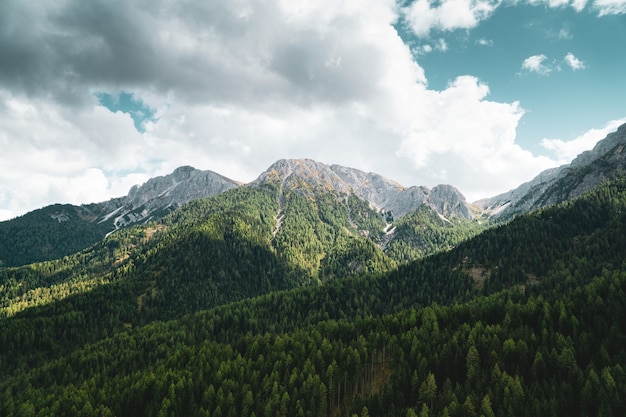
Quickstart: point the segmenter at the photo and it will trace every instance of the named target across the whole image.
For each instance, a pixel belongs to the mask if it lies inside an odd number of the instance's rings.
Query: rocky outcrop
[[[432,189],[427,199],[428,204],[444,217],[449,217],[460,216],[466,219],[472,219],[474,216],[473,212],[462,194],[454,187],[450,185],[438,185]]]
[[[506,219],[521,214],[578,197],[607,180],[613,179],[626,173],[626,123],[597,143],[593,149],[582,153],[569,164],[556,168],[544,171],[532,180],[511,191],[491,198],[478,201],[474,204],[482,208],[486,213],[499,218]]]
[[[374,208],[389,214],[395,218],[399,218],[418,209],[422,205],[427,204],[444,217],[460,216],[471,220],[474,216],[471,206],[457,189],[448,185],[439,185],[430,190],[428,188],[415,186],[407,188],[378,174],[364,172],[359,170],[338,165],[327,165],[307,159],[284,159],[276,162],[258,177],[251,185],[258,185],[266,183],[278,184],[283,190],[294,190],[311,195],[320,190],[330,191],[345,195],[352,193],[366,201]]]
[[[187,166],[177,168],[172,174],[153,178],[141,185],[136,185],[131,188],[127,196],[110,200],[105,202],[85,205],[81,206],[83,213],[92,217],[99,223],[111,223],[111,231],[133,224],[147,221],[163,215],[194,199],[209,197],[241,185],[236,182],[211,171],[203,171]]]

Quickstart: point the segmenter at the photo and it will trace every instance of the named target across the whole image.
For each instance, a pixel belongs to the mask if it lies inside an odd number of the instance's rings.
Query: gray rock
[[[211,171],[203,171],[187,166],[178,168],[171,174],[150,179],[142,185],[136,185],[131,188],[127,196],[113,199],[105,202],[85,205],[81,206],[83,212],[90,213],[98,223],[110,222],[114,230],[137,223],[141,223],[161,216],[173,210],[194,199],[209,197],[239,186],[239,183]]]
[[[352,193],[366,201],[375,209],[389,213],[396,219],[416,210],[426,203],[444,217],[459,216],[469,219],[474,218],[474,211],[470,204],[466,202],[462,194],[452,186],[436,186],[432,191],[425,187],[414,187],[407,188],[378,174],[364,172],[359,170],[338,165],[327,165],[307,159],[284,159],[276,162],[250,184],[254,186],[269,183],[278,184],[282,189],[294,190],[310,195],[321,190],[336,192],[340,195]]]
[[[613,179],[626,173],[626,123],[598,142],[592,150],[583,152],[569,164],[544,171],[532,180],[510,191],[491,198],[478,201],[473,204],[484,210],[486,214],[497,218],[506,219],[531,211],[572,199],[580,196],[596,187],[606,180]]]

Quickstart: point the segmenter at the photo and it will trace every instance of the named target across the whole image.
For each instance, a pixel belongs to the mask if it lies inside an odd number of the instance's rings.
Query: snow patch
[[[511,204],[510,200],[509,202],[506,203],[491,210],[489,210],[487,211],[489,215],[496,216],[498,215],[508,208]]]
[[[275,221],[276,221],[276,225],[272,234],[272,238],[273,240],[276,236],[282,225],[285,218],[284,212],[283,214],[281,209],[280,209],[274,217]]]
[[[388,222],[383,230],[385,232],[385,236],[383,237],[382,242],[378,245],[381,250],[385,251],[392,239],[395,234],[397,227],[393,226],[393,224]]]
[[[120,207],[104,216],[103,219],[98,222],[99,224],[107,221],[112,217],[118,213],[123,207],[121,205]]]
[[[60,212],[59,213],[55,213],[50,215],[51,218],[58,221],[60,223],[62,222],[69,221],[69,217],[66,213]]]

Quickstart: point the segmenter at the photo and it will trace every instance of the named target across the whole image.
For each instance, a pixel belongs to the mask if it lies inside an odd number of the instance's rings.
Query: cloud
[[[556,38],[563,40],[568,40],[573,39],[573,35],[570,30],[569,27],[564,27],[559,30],[559,32]]]
[[[424,55],[432,52],[433,51],[433,47],[429,44],[424,44],[416,47],[412,48],[413,53],[416,55]]]
[[[548,75],[554,71],[561,71],[562,69],[560,63],[556,61],[548,61],[548,57],[542,53],[537,55],[534,55],[527,58],[523,61],[520,74],[532,72],[542,75]],[[568,52],[564,57],[562,62],[575,71],[587,68],[586,67],[585,63],[579,59],[570,52]]]
[[[476,41],[477,46],[478,45],[485,46],[490,46],[490,47],[494,45],[494,41],[490,39],[482,38],[481,38]]]
[[[542,139],[541,144],[544,148],[552,152],[561,164],[565,164],[570,162],[581,153],[585,151],[593,148],[598,141],[604,138],[610,133],[616,130],[620,126],[626,122],[626,118],[623,119],[613,120],[607,123],[604,127],[597,129],[591,129],[572,140],[568,141],[560,139],[550,139],[546,138]]]
[[[532,5],[544,5],[553,8],[572,7],[575,11],[580,12],[584,10],[587,6],[598,13],[598,16],[626,14],[626,0],[528,0],[528,3]]]
[[[599,16],[610,15],[617,15],[626,14],[626,0],[594,0],[592,7],[599,12]]]
[[[568,52],[564,58],[564,60],[568,66],[574,70],[578,70],[586,68],[584,62],[580,60],[576,57],[570,52]]]
[[[448,45],[444,38],[439,38],[436,43],[435,49],[440,51],[442,52],[446,52],[448,49]]]
[[[432,30],[446,31],[450,31],[458,29],[470,29],[475,27],[482,21],[488,18],[501,3],[501,0],[445,0],[441,1],[425,0],[417,0],[401,10],[414,33],[419,37],[427,37]]]
[[[524,60],[521,67],[522,71],[534,72],[542,75],[546,75],[550,73],[552,69],[550,65],[546,65],[545,62],[547,60],[547,56],[543,54],[539,54],[528,57]]]
[[[442,181],[456,185],[471,199],[493,195],[514,187],[556,161],[534,156],[515,143],[515,129],[524,112],[518,102],[504,103],[489,100],[489,86],[473,76],[458,77],[442,90],[430,90],[424,71],[393,27],[403,13],[392,0],[382,0],[363,6],[360,0],[322,0],[318,2],[283,0],[217,2],[156,0],[131,2],[66,0],[31,2],[6,0],[0,18],[0,181],[0,216],[6,218],[55,202],[77,203],[99,201],[126,194],[130,186],[185,164],[212,170],[240,181],[249,181],[278,159],[306,157],[380,173],[408,185],[434,186]],[[499,2],[450,1],[426,5],[432,18],[417,30],[468,28],[487,18]],[[152,113],[137,130],[131,114],[101,101],[101,97],[121,97],[126,94]],[[444,43],[433,41],[431,48],[443,49]]]
[[[412,48],[413,53],[418,56],[428,54],[435,50],[441,52],[446,52],[448,49],[448,45],[445,39],[439,38],[434,41],[434,46],[429,43],[425,43],[418,46]]]

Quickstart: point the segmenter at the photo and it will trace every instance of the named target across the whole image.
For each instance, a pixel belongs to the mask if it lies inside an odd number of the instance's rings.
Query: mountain
[[[145,184],[132,187],[127,196],[103,202],[78,206],[66,205],[52,205],[0,224],[0,266],[13,266],[59,258],[86,248],[116,230],[157,219],[193,200],[212,196],[243,185],[211,171],[202,171],[189,167],[180,167],[171,174],[150,179]],[[402,259],[414,259],[451,246],[472,233],[465,233],[449,240],[437,231],[442,228],[447,229],[459,223],[470,224],[478,218],[479,212],[465,200],[464,196],[452,186],[440,185],[430,190],[425,187],[405,187],[379,175],[336,165],[327,165],[307,159],[297,160],[279,160],[246,187],[256,187],[270,183],[277,183],[281,189],[280,204],[286,192],[296,191],[309,197],[324,193],[332,193],[347,204],[348,196],[353,196],[366,205],[362,209],[372,211],[369,220],[358,220],[359,214],[349,220],[349,227],[356,228],[355,233],[367,233],[373,243],[391,248],[395,230],[390,223],[422,208],[421,212],[433,211],[440,219],[434,222],[428,221],[430,233],[413,229],[411,249],[403,249]],[[433,235],[429,242],[420,242],[420,236]],[[441,241],[443,246],[431,242]]]
[[[537,209],[485,230],[471,205],[451,186],[404,188],[377,175],[307,160],[280,160],[247,186],[233,186],[210,197],[194,199],[162,216],[148,221],[151,201],[163,212],[174,206],[174,194],[188,195],[184,181],[162,179],[132,190],[123,206],[118,201],[100,211],[81,211],[91,225],[121,226],[90,247],[58,259],[21,266],[0,268],[0,416],[314,416],[325,417],[486,416],[565,415],[577,417],[626,415],[626,253],[626,176],[621,174],[621,128],[612,137],[560,174],[546,173],[545,188],[538,188],[549,207],[535,199]],[[30,215],[69,226],[76,207],[58,205],[34,212]],[[575,193],[604,177],[609,178],[579,197]],[[532,183],[518,193],[535,198]],[[564,202],[551,205],[550,195]],[[119,218],[126,208],[134,215]]]
[[[278,161],[249,186],[236,187],[207,198],[195,199],[160,219],[121,228],[106,238],[74,255],[19,268],[0,270],[0,314],[15,315],[27,305],[45,304],[90,292],[95,288],[105,292],[113,289],[116,282],[133,282],[136,287],[125,295],[141,301],[139,315],[144,320],[162,319],[274,291],[324,283],[353,276],[386,273],[405,263],[448,249],[484,229],[482,223],[454,214],[463,201],[454,188],[444,186],[421,190],[426,197],[416,210],[396,219],[374,208],[372,204],[352,191],[357,184],[361,195],[377,196],[377,202],[400,201],[407,196],[396,184],[373,174],[336,167],[344,176],[371,178],[394,190],[394,194],[380,186],[375,187],[363,181],[346,182],[329,167],[309,160]],[[178,181],[156,179],[130,192],[128,199],[137,201],[137,195],[146,195],[136,206],[157,196],[166,201]],[[448,218],[437,212],[431,204],[435,204]],[[181,301],[172,305],[170,298]],[[110,214],[103,219],[115,219]]]
[[[162,216],[195,199],[209,197],[239,186],[241,184],[211,171],[203,171],[187,166],[177,168],[169,175],[152,178],[142,185],[136,185],[131,188],[127,196],[110,200],[102,203],[84,205],[80,207],[95,216],[95,223],[110,225],[113,231],[133,224],[145,222]]]
[[[192,200],[212,196],[239,186],[237,182],[210,171],[202,171],[189,167],[180,167],[168,175],[150,179],[145,184],[133,186],[127,196],[113,199],[105,202],[77,206],[66,204],[51,205],[5,222],[0,222],[0,266],[13,266],[60,258],[86,248],[102,239],[108,234],[123,227],[158,219]]]
[[[346,205],[350,195],[354,196],[373,212],[355,223],[348,209],[348,223],[355,233],[365,235],[396,262],[405,262],[450,248],[488,226],[487,219],[499,221],[578,197],[607,180],[620,177],[625,171],[626,124],[597,143],[592,150],[583,153],[567,165],[544,171],[532,180],[506,193],[470,204],[457,189],[449,185],[439,185],[431,189],[421,186],[406,187],[379,175],[337,165],[327,165],[307,159],[278,160],[250,184],[244,185],[210,171],[202,171],[189,167],[179,167],[172,174],[151,179],[141,186],[134,186],[127,196],[103,202],[79,206],[59,205],[48,206],[12,220],[0,223],[0,267],[20,265],[62,257],[83,249],[97,242],[109,233],[131,225],[158,219],[190,201],[215,195],[236,187],[253,187],[271,183],[279,187],[278,205],[284,202],[285,193],[294,191],[313,199],[321,193],[332,193],[336,202]],[[280,220],[282,213],[280,207],[275,217]],[[374,213],[382,215],[381,221]]]
[[[626,123],[598,142],[592,150],[586,151],[579,155],[569,164],[544,171],[532,180],[519,186],[518,188],[491,198],[481,200],[475,203],[489,215],[502,219],[508,219],[520,214],[532,211],[578,197],[591,190],[607,180],[618,178],[626,173]]]
[[[624,415],[626,389],[625,346],[626,276],[624,271],[626,236],[626,181],[622,179],[600,185],[580,199],[522,216],[464,242],[451,250],[377,274],[345,276],[316,285],[283,290],[281,278],[293,278],[307,269],[290,269],[285,261],[299,257],[283,257],[273,243],[290,226],[309,234],[316,207],[323,219],[345,223],[345,208],[323,194],[307,195],[301,187],[289,192],[273,182],[230,190],[212,198],[196,200],[155,223],[122,229],[88,251],[57,261],[0,271],[3,305],[14,309],[0,320],[0,416],[55,415],[151,416],[155,415],[220,416],[228,415],[397,416],[423,416]],[[280,197],[285,219],[275,236]],[[368,242],[341,234],[336,242]],[[211,297],[219,302],[208,308],[205,300]],[[324,222],[316,224],[323,240]],[[353,195],[353,208],[362,207]]]
[[[439,185],[430,190],[425,187],[414,186],[407,188],[396,182],[374,173],[366,173],[357,169],[334,165],[327,165],[308,159],[295,159],[293,160],[279,160],[271,166],[256,179],[252,184],[261,184],[269,182],[277,182],[282,188],[293,189],[299,189],[309,194],[315,190],[333,191],[340,194],[354,194],[367,202],[375,209],[395,218],[400,218],[405,215],[416,210],[423,205],[427,205],[444,217],[461,217],[468,220],[478,217],[476,209],[466,201],[465,197],[455,188],[449,185]]]
[[[110,231],[110,226],[92,221],[96,218],[80,207],[67,204],[55,204],[30,212],[23,216],[4,222],[0,222],[0,267],[22,265],[40,261],[59,258],[79,251],[99,241]]]
[[[294,194],[306,197],[306,204],[311,205],[313,212],[322,214],[328,210],[327,205],[332,205],[335,213],[341,212],[347,224],[333,222],[338,218],[321,215],[319,220],[323,223],[350,231],[356,236],[366,237],[394,261],[402,263],[424,257],[440,251],[449,249],[463,240],[475,235],[485,228],[477,209],[469,204],[458,190],[448,185],[438,185],[431,190],[425,187],[405,187],[379,175],[337,165],[328,165],[307,159],[278,160],[248,186],[255,187],[269,184],[278,188],[280,209],[276,215],[277,219],[283,219],[286,212],[283,207],[286,197]],[[349,252],[343,255],[347,259],[357,255]],[[320,222],[314,229],[324,229]],[[348,270],[343,270],[344,276]]]

